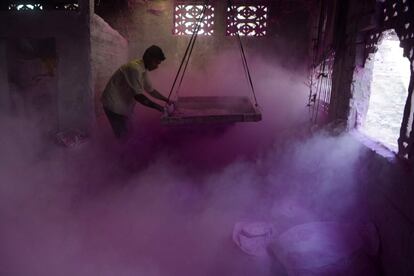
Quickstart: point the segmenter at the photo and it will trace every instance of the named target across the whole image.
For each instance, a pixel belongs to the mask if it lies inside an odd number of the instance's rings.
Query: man
[[[157,110],[163,112],[165,108],[150,99],[145,95],[145,91],[154,98],[168,103],[168,99],[153,88],[146,72],[157,69],[159,64],[166,59],[160,47],[153,45],[147,49],[144,53],[142,60],[133,60],[122,66],[115,72],[107,84],[103,93],[101,99],[105,113],[110,123],[114,133],[117,138],[124,138],[128,132],[128,128],[129,118],[132,114],[136,101],[146,106]]]

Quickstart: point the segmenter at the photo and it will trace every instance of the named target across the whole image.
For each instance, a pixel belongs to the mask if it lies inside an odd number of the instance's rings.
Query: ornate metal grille
[[[61,1],[52,1],[38,0],[33,3],[24,0],[18,1],[9,0],[8,3],[0,4],[0,10],[6,10],[12,12],[38,11],[54,11],[58,10],[69,11],[79,11],[79,3],[75,0],[68,0],[63,2]]]
[[[241,36],[256,36],[258,37],[267,35],[267,29],[268,7],[264,5],[251,5],[247,6],[243,5],[234,5],[228,8],[227,25],[227,29],[226,34],[232,36],[236,35],[237,33]]]
[[[414,114],[413,110],[414,104],[414,42],[414,22],[412,17],[412,13],[414,9],[414,2],[410,0],[388,0],[384,1],[378,1],[381,14],[381,26],[368,33],[365,40],[366,45],[365,54],[366,59],[370,53],[374,53],[377,49],[377,45],[382,37],[382,33],[384,30],[393,29],[395,30],[400,40],[400,45],[404,50],[404,55],[411,61],[411,74],[410,83],[408,91],[408,95],[404,111],[404,115],[400,131],[400,136],[398,140],[399,150],[398,154],[401,157],[410,159],[414,165]]]
[[[332,81],[333,66],[335,58],[335,53],[331,52],[320,64],[312,68],[309,75],[309,79],[307,85],[309,86],[310,90],[308,102],[309,112],[311,117],[311,121],[313,124],[317,124],[322,121],[326,120],[329,112],[329,106],[331,101]]]
[[[35,10],[39,11],[43,10],[43,5],[41,4],[10,4],[8,8],[8,9],[12,11],[12,10],[17,11],[31,11]]]
[[[408,0],[402,0],[394,1],[396,0],[392,1],[386,1],[384,5],[383,12],[383,17],[384,25],[391,25],[396,22],[404,19],[409,12],[410,11],[409,2]]]
[[[380,40],[381,40],[382,36],[382,32],[380,31],[374,30],[367,34],[365,42],[365,54],[364,58],[365,60],[368,58],[369,54],[375,53],[377,50],[377,45]]]
[[[174,35],[192,35],[196,28],[197,24],[201,18],[204,7],[204,5],[183,5],[179,4],[175,6],[174,17]],[[198,31],[198,35],[207,35],[209,36],[213,34],[214,16],[214,7],[208,4],[206,7],[204,18],[201,24],[200,30]]]
[[[61,10],[74,11],[78,11],[79,9],[79,4],[75,3],[66,3],[62,4],[56,4],[55,7],[56,10]]]

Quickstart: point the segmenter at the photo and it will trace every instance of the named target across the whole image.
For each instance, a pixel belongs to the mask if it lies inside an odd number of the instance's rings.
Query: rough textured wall
[[[102,92],[107,82],[115,70],[128,60],[128,42],[122,36],[100,17],[94,14],[91,19],[91,36],[92,58],[92,68],[94,87],[94,92],[95,114],[99,117],[102,113],[102,111],[99,99]]]
[[[347,129],[353,129],[357,124],[357,111],[353,109],[357,106],[351,102],[356,93],[362,92],[361,86],[367,76],[361,72],[364,65],[365,52],[364,37],[367,28],[372,28],[371,23],[373,17],[375,17],[375,2],[369,1],[342,1],[338,10],[336,36],[334,45],[336,54],[333,75],[332,97],[331,99],[329,115],[331,121],[335,120],[344,122]],[[356,97],[364,97],[364,95],[356,95]],[[355,83],[359,88],[354,88]]]
[[[342,2],[340,7],[338,10],[338,26],[336,32],[337,39],[335,61],[333,71],[333,79],[330,105],[329,110],[329,114],[330,120],[337,120],[347,122],[349,110],[349,103],[351,96],[351,85],[353,78],[353,71],[355,67],[355,47],[353,47],[355,43],[355,28],[356,22],[347,24],[357,10],[352,9],[352,5]]]
[[[374,209],[383,211],[376,214],[381,237],[382,251],[381,261],[383,265],[384,275],[412,275],[414,270],[412,253],[414,248],[414,228],[412,196],[414,192],[412,184],[412,172],[404,171],[405,164],[400,164],[396,161],[391,162],[376,153],[372,152],[364,156],[363,160],[366,165],[367,174],[362,174],[365,181],[378,188],[379,194],[372,193],[372,199],[375,205]],[[337,48],[333,80],[332,98],[330,108],[330,119],[344,121],[348,129],[352,129],[360,123],[361,115],[366,111],[370,90],[370,84],[372,77],[372,62],[368,61],[364,63],[365,54],[364,49],[364,26],[360,24],[365,20],[360,20],[364,13],[364,1],[348,1],[347,12],[343,14],[343,30],[337,30],[339,41]],[[373,141],[366,141],[371,148],[375,148]],[[381,150],[376,147],[377,152]]]
[[[378,51],[371,57],[375,62],[373,70],[373,81],[371,87],[371,94],[369,98],[369,109],[365,117],[363,127],[363,131],[396,152],[398,152],[398,141],[400,134],[401,125],[403,118],[404,107],[408,93],[407,94],[411,73],[409,60],[403,56],[403,49],[399,46],[400,44],[398,37],[388,34],[378,47]]]
[[[362,182],[367,184],[368,187],[373,187],[369,199],[373,213],[373,218],[379,230],[381,241],[381,259],[384,275],[414,275],[414,257],[413,253],[414,247],[414,206],[412,203],[412,195],[414,194],[413,179],[413,174],[399,163],[391,162],[372,151],[368,150],[362,154],[363,165],[360,171],[362,178]]]
[[[381,36],[382,31],[389,29],[395,29],[400,40],[400,46],[404,48],[404,56],[412,60],[413,56],[412,43],[413,31],[412,26],[413,16],[412,11],[413,9],[411,1],[404,1],[398,4],[393,1],[381,1],[381,3],[373,1],[343,1],[339,14],[340,20],[338,20],[340,28],[337,28],[336,58],[333,78],[332,99],[330,107],[330,120],[338,120],[346,122],[346,126],[349,130],[358,125],[358,119],[356,115],[359,111],[355,108],[359,108],[355,102],[358,98],[365,96],[355,94],[358,93],[367,94],[360,89],[354,89],[355,85],[357,86],[361,84],[359,71],[364,69],[365,61],[369,53],[375,52],[378,40]],[[399,154],[412,160],[411,156],[413,151],[413,138],[409,133],[411,129],[410,118],[413,116],[409,106],[412,89],[409,87],[409,95],[407,101],[399,142]]]
[[[408,95],[405,106],[404,111],[404,115],[401,129],[400,133],[399,144],[399,153],[401,156],[408,157],[413,167],[414,167],[414,95],[413,97],[414,91],[414,55],[411,58],[411,64],[410,68],[411,72],[410,82],[408,90]]]
[[[88,131],[93,120],[93,108],[91,88],[90,49],[89,16],[88,2],[82,1],[81,12],[51,11],[27,12],[21,13],[1,12],[0,19],[0,36],[4,37],[7,42],[15,38],[30,38],[34,39],[43,38],[54,38],[56,43],[57,61],[56,75],[58,80],[57,89],[58,107],[58,116],[59,130],[74,129],[79,129]]]
[[[165,51],[170,63],[175,65],[180,62],[190,38],[173,35],[173,21],[174,1],[168,0],[159,1],[136,1],[128,8],[121,9],[116,12],[110,11],[97,12],[125,37],[129,40],[130,48],[130,57],[140,56],[146,48],[152,44],[159,44]],[[269,31],[267,36],[259,38],[243,38],[242,40],[247,50],[247,56],[264,56],[272,62],[291,68],[306,64],[307,50],[308,15],[304,8],[298,7],[294,11],[283,12],[274,4],[269,6],[269,17],[268,21]],[[235,37],[229,37],[225,36],[226,6],[226,1],[214,1],[215,13],[214,33],[211,37],[198,36],[193,55],[194,59],[192,65],[196,68],[201,68],[205,64],[226,51],[238,50],[238,45]]]
[[[373,76],[373,70],[374,62],[370,60],[371,61],[367,61],[364,67],[357,66],[354,71],[353,80],[353,84],[351,88],[352,97],[350,100],[350,107],[349,120],[355,125],[351,127],[356,127],[361,126],[366,115],[368,110],[369,105],[369,101],[371,89],[371,84]]]

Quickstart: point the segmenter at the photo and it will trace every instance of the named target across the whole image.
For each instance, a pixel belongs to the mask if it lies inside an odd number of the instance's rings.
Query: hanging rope
[[[241,51],[243,67],[247,76],[250,86],[254,99],[256,108],[258,105],[257,99],[249,69],[244,49],[240,36],[238,29],[237,32],[236,32],[239,44],[240,51]],[[233,9],[233,4],[231,0],[227,0],[227,3],[231,13],[232,13],[233,18],[236,18],[236,13],[234,7]]]
[[[183,72],[181,76],[180,82],[177,89],[177,94],[181,87],[182,82],[190,59],[190,57],[194,48],[195,43],[198,36],[198,33],[201,27],[202,22],[204,21],[205,15],[207,9],[208,1],[206,1],[203,8],[202,15],[196,26],[195,31],[193,31],[193,36],[191,37],[194,37],[190,43],[191,44],[188,56]]]
[[[181,73],[181,75],[180,82],[179,82],[177,90],[177,95],[181,86],[187,67],[193,50],[198,33],[201,27],[202,22],[204,21],[205,15],[209,1],[210,0],[206,0],[203,5],[203,8],[202,13],[193,30],[193,32],[180,65],[172,86],[168,96],[168,100],[170,100],[172,93],[173,92],[178,79]],[[183,67],[184,64],[184,69]]]
[[[202,13],[193,30],[193,32],[180,65],[172,86],[168,96],[168,100],[170,100],[172,94],[179,78],[180,78],[176,94],[178,94],[180,88],[186,71],[198,34],[205,17],[206,11],[210,0],[206,0],[203,5]],[[237,35],[242,58],[242,62],[244,70],[252,91],[256,108],[258,105],[256,94],[254,88],[253,83],[248,65],[241,39],[238,30]],[[233,8],[232,1],[228,0],[228,5],[234,17],[235,17],[235,13]]]

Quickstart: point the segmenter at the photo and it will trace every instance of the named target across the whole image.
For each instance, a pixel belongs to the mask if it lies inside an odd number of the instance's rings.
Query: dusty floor
[[[361,144],[349,136],[330,137],[323,134],[293,139],[289,133],[269,143],[251,145],[250,141],[232,139],[237,135],[237,128],[219,129],[212,131],[170,131],[151,136],[138,135],[122,148],[108,145],[105,139],[95,138],[78,147],[70,149],[56,148],[45,150],[33,143],[36,139],[3,139],[2,148],[7,154],[1,156],[0,183],[0,210],[2,218],[0,260],[0,275],[19,275],[216,275],[287,275],[286,267],[272,254],[265,256],[251,256],[242,251],[232,240],[233,227],[239,222],[267,222],[272,224],[275,237],[298,225],[311,222],[364,223],[369,222],[379,225],[372,206],[381,201],[381,196],[374,196],[365,177],[372,168],[364,165],[365,152]]]

